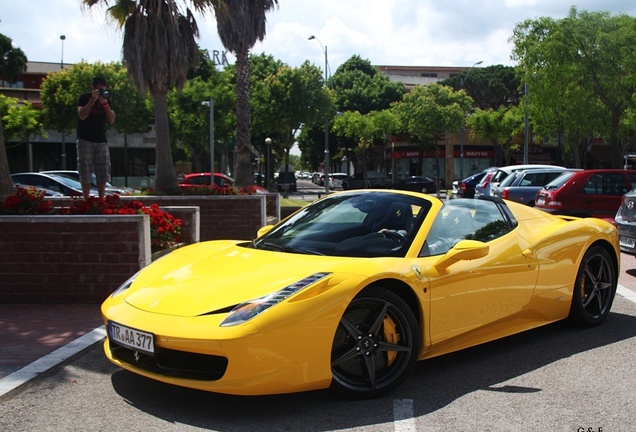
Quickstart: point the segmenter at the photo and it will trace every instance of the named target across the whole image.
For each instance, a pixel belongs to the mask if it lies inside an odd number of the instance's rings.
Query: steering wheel
[[[395,230],[390,230],[386,229],[379,232],[381,232],[385,237],[392,240],[399,245],[403,243],[406,239],[404,235],[399,231]]]

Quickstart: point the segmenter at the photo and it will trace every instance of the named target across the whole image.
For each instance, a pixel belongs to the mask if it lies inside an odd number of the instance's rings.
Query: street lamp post
[[[528,160],[529,130],[528,105],[528,89],[527,78],[524,83],[525,115],[525,120],[524,118],[525,124],[524,141],[523,162],[525,164],[529,164]]]
[[[271,147],[272,139],[268,137],[265,140],[266,147],[265,162],[266,165],[265,170],[265,182],[264,186],[269,192],[270,180],[270,165],[271,151]]]
[[[62,145],[61,158],[61,168],[62,170],[66,170],[67,166],[65,146],[65,132],[66,131],[62,130],[61,138],[62,140],[61,147]],[[66,38],[66,36],[64,35],[60,35],[61,45],[61,64],[60,62],[61,69],[64,69],[64,62],[63,58],[64,52],[64,42]]]
[[[211,174],[211,185],[215,184],[214,183],[214,171],[215,173],[214,164],[214,103],[212,99],[208,101],[203,101],[201,104],[205,106],[209,106],[209,122],[210,120],[209,135],[210,159],[211,166],[210,170]]]
[[[326,119],[324,129],[325,138],[324,143],[325,147],[324,152],[324,170],[325,194],[329,194],[329,170],[330,166],[329,135],[329,121],[330,120]],[[323,46],[319,39],[313,35],[308,37],[308,40],[317,40],[323,50],[324,54],[325,64],[324,74],[325,76],[324,81],[324,85],[327,86],[328,84],[328,55],[327,46]]]
[[[61,69],[64,69],[64,63],[63,59],[64,51],[64,41],[66,38],[66,36],[64,35],[60,35],[61,45],[61,65],[60,63]]]
[[[464,127],[463,122],[460,131],[460,180],[463,180],[464,176]],[[463,89],[466,80],[472,71],[474,67],[478,65],[483,63],[483,61],[479,61],[474,63],[466,74],[465,76],[461,77],[460,82],[460,89]]]

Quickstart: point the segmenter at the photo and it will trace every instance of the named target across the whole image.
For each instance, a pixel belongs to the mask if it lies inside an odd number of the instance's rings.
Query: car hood
[[[182,316],[196,316],[232,307],[243,302],[264,296],[318,272],[325,272],[351,258],[337,257],[328,257],[259,250],[238,246],[236,241],[213,241],[193,245],[179,249],[154,262],[139,272],[130,288],[119,295],[125,295],[125,301],[135,308],[155,313]]]

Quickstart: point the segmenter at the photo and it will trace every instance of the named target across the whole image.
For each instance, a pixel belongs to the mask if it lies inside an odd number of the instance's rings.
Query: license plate
[[[540,195],[540,196],[537,197],[536,202],[537,205],[544,205],[545,201],[545,197]]]
[[[154,354],[154,335],[151,333],[145,332],[125,326],[109,320],[108,326],[109,330],[109,336],[112,341],[137,351],[142,351],[146,353]]]
[[[633,238],[620,236],[619,238],[619,242],[620,246],[626,247],[629,248],[634,248],[636,245],[636,239]]]

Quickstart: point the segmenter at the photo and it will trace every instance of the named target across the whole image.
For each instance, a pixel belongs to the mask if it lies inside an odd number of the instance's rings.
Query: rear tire
[[[609,313],[614,299],[617,287],[617,272],[615,264],[607,250],[599,246],[593,246],[585,253],[576,277],[569,318],[573,323],[589,327],[601,324]]]

